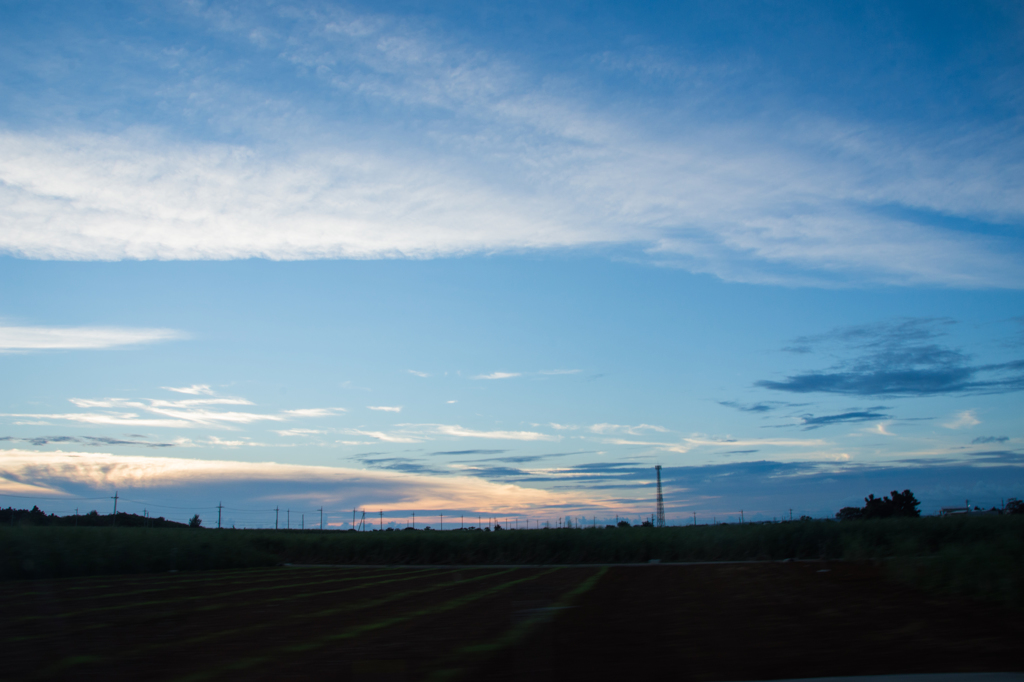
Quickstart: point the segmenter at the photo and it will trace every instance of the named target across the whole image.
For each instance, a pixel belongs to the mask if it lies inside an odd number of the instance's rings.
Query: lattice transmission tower
[[[656,465],[657,483],[657,498],[656,521],[656,527],[665,527],[665,514],[663,497],[661,479],[661,465]]]

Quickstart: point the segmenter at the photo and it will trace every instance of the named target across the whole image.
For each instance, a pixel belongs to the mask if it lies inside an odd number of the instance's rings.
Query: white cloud
[[[500,430],[490,431],[482,431],[467,429],[457,425],[434,425],[436,433],[447,436],[524,441],[550,441],[559,440],[561,437],[528,431],[504,431]]]
[[[473,379],[493,380],[511,378],[522,376],[518,373],[496,372],[490,374],[474,376]]]
[[[367,406],[367,410],[368,409],[376,411],[380,411],[398,413],[403,409],[401,406]]]
[[[328,433],[326,431],[313,429],[303,429],[298,428],[294,429],[280,430],[273,431],[282,436],[308,436]]]
[[[827,441],[820,439],[736,439],[727,437],[718,439],[694,437],[682,439],[686,442],[696,446],[740,447],[757,446],[802,447],[818,447],[827,445]]]
[[[636,426],[602,423],[590,426],[589,430],[594,433],[600,434],[617,433],[626,433],[630,435],[640,435],[646,431],[652,431],[662,433],[668,432],[668,429],[660,426],[644,424],[634,425]]]
[[[982,422],[977,418],[974,410],[967,410],[959,413],[951,420],[943,424],[944,428],[952,429],[969,428],[977,425]]]
[[[187,387],[161,387],[165,390],[186,394],[195,395],[213,395],[214,392],[209,385],[201,384],[194,384]]]
[[[772,446],[779,447],[820,447],[828,445],[826,441],[819,439],[738,439],[726,438],[720,439],[698,438],[684,438],[679,442],[641,441],[613,437],[605,439],[604,442],[613,445],[636,446],[645,446],[668,452],[687,453],[698,447],[728,447],[732,448]]]
[[[171,340],[187,339],[188,335],[177,330],[152,328],[89,327],[4,326],[0,326],[0,352],[72,349],[104,349],[152,343]]]
[[[236,397],[209,397],[174,401],[155,399],[134,400],[121,398],[91,399],[70,398],[71,403],[83,409],[104,411],[38,414],[4,414],[0,416],[36,419],[60,420],[95,425],[139,427],[184,428],[212,427],[233,429],[241,426],[265,421],[280,422],[296,418],[320,418],[334,416],[345,411],[344,408],[311,408],[288,410],[275,414],[246,411],[221,411],[211,408],[223,405],[253,405],[249,400]],[[194,394],[211,392],[201,391]],[[192,391],[178,391],[188,393]]]
[[[653,447],[662,451],[680,453],[685,453],[693,448],[685,443],[674,443],[643,441],[635,441],[618,438],[604,439],[604,442],[613,445],[636,446],[644,446]]]
[[[311,408],[287,410],[283,411],[283,414],[294,417],[322,417],[333,416],[347,411],[346,408],[335,407],[331,408]]]
[[[367,436],[383,442],[400,443],[421,443],[423,439],[415,436],[405,435],[401,433],[395,434],[391,434],[379,431],[369,431],[357,429],[344,429],[342,432],[347,434]]]
[[[457,400],[449,400],[448,399],[447,404],[455,404],[459,401]]]
[[[429,378],[431,374],[410,369],[408,372],[418,377],[425,378]]]

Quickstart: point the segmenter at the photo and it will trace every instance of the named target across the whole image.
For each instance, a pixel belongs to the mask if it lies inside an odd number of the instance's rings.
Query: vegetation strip
[[[116,611],[144,607],[149,607],[172,602],[176,603],[209,599],[208,595],[195,595],[195,596],[155,600],[112,606],[90,608],[68,613],[42,616],[24,616],[20,618],[11,619],[9,623],[18,623],[36,620],[47,620],[55,618],[68,618],[87,614]],[[345,582],[358,579],[360,577],[351,577],[349,578],[324,580],[300,585],[291,584],[287,585],[267,587],[266,586],[247,588],[219,594],[217,598],[227,597],[247,593],[272,590],[300,588],[305,586],[328,583]],[[432,569],[420,569],[424,572]]]
[[[388,596],[335,608],[300,614],[294,614],[288,617],[289,622],[299,621],[379,607],[398,600],[425,594],[459,584],[474,582],[508,573],[510,570],[489,573],[472,578],[456,580],[428,587],[392,594]],[[176,648],[205,643],[234,635],[249,634],[281,625],[277,622],[272,623],[261,623],[186,639],[157,643],[133,648],[130,654],[136,656],[170,648]],[[118,660],[117,656],[102,658],[91,657],[87,661],[84,657],[72,656],[62,661],[73,661],[69,665],[88,662]],[[420,577],[419,575],[411,575],[402,578],[349,588],[353,590]],[[436,575],[445,575],[455,571],[446,571]]]
[[[291,645],[278,648],[274,654],[237,660],[214,671],[206,671],[181,678],[177,682],[196,682],[219,677],[221,672],[242,670],[275,660],[281,654],[292,654],[311,651],[323,647],[330,643],[352,639],[361,635],[412,620],[424,616],[450,611],[492,595],[518,584],[532,580],[562,569],[556,567],[534,575],[506,582],[480,591],[470,595],[461,596],[435,606],[415,610],[408,613],[365,625],[352,626],[341,632],[323,636],[312,642],[300,645]],[[502,571],[499,575],[509,571]]]
[[[571,607],[578,598],[595,587],[603,576],[608,572],[609,567],[605,566],[600,568],[596,573],[560,597],[553,606],[541,609],[536,609],[534,615],[515,624],[508,630],[490,642],[462,647],[452,654],[449,659],[460,663],[459,667],[442,667],[431,675],[427,680],[438,681],[449,680],[460,677],[475,663],[487,656],[517,644],[524,639],[539,626],[553,618],[559,610]]]

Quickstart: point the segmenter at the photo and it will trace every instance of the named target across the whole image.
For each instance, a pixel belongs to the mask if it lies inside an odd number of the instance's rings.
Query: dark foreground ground
[[[794,562],[726,565],[517,568],[281,568],[6,582],[0,595],[0,680],[531,680],[629,680],[652,676],[675,680],[745,680],[902,673],[1021,671],[1024,625],[1016,610],[915,591],[884,580],[882,569],[868,564]]]

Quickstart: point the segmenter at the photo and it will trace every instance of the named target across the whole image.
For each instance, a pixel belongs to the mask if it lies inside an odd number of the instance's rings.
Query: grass
[[[1020,604],[1024,603],[1024,516],[980,516],[974,517],[902,519],[842,522],[808,521],[761,525],[731,525],[661,528],[575,529],[485,532],[380,532],[296,531],[33,527],[0,528],[0,579],[45,578],[272,566],[281,563],[369,564],[532,564],[674,562],[804,559],[886,560],[895,578],[926,588]]]

